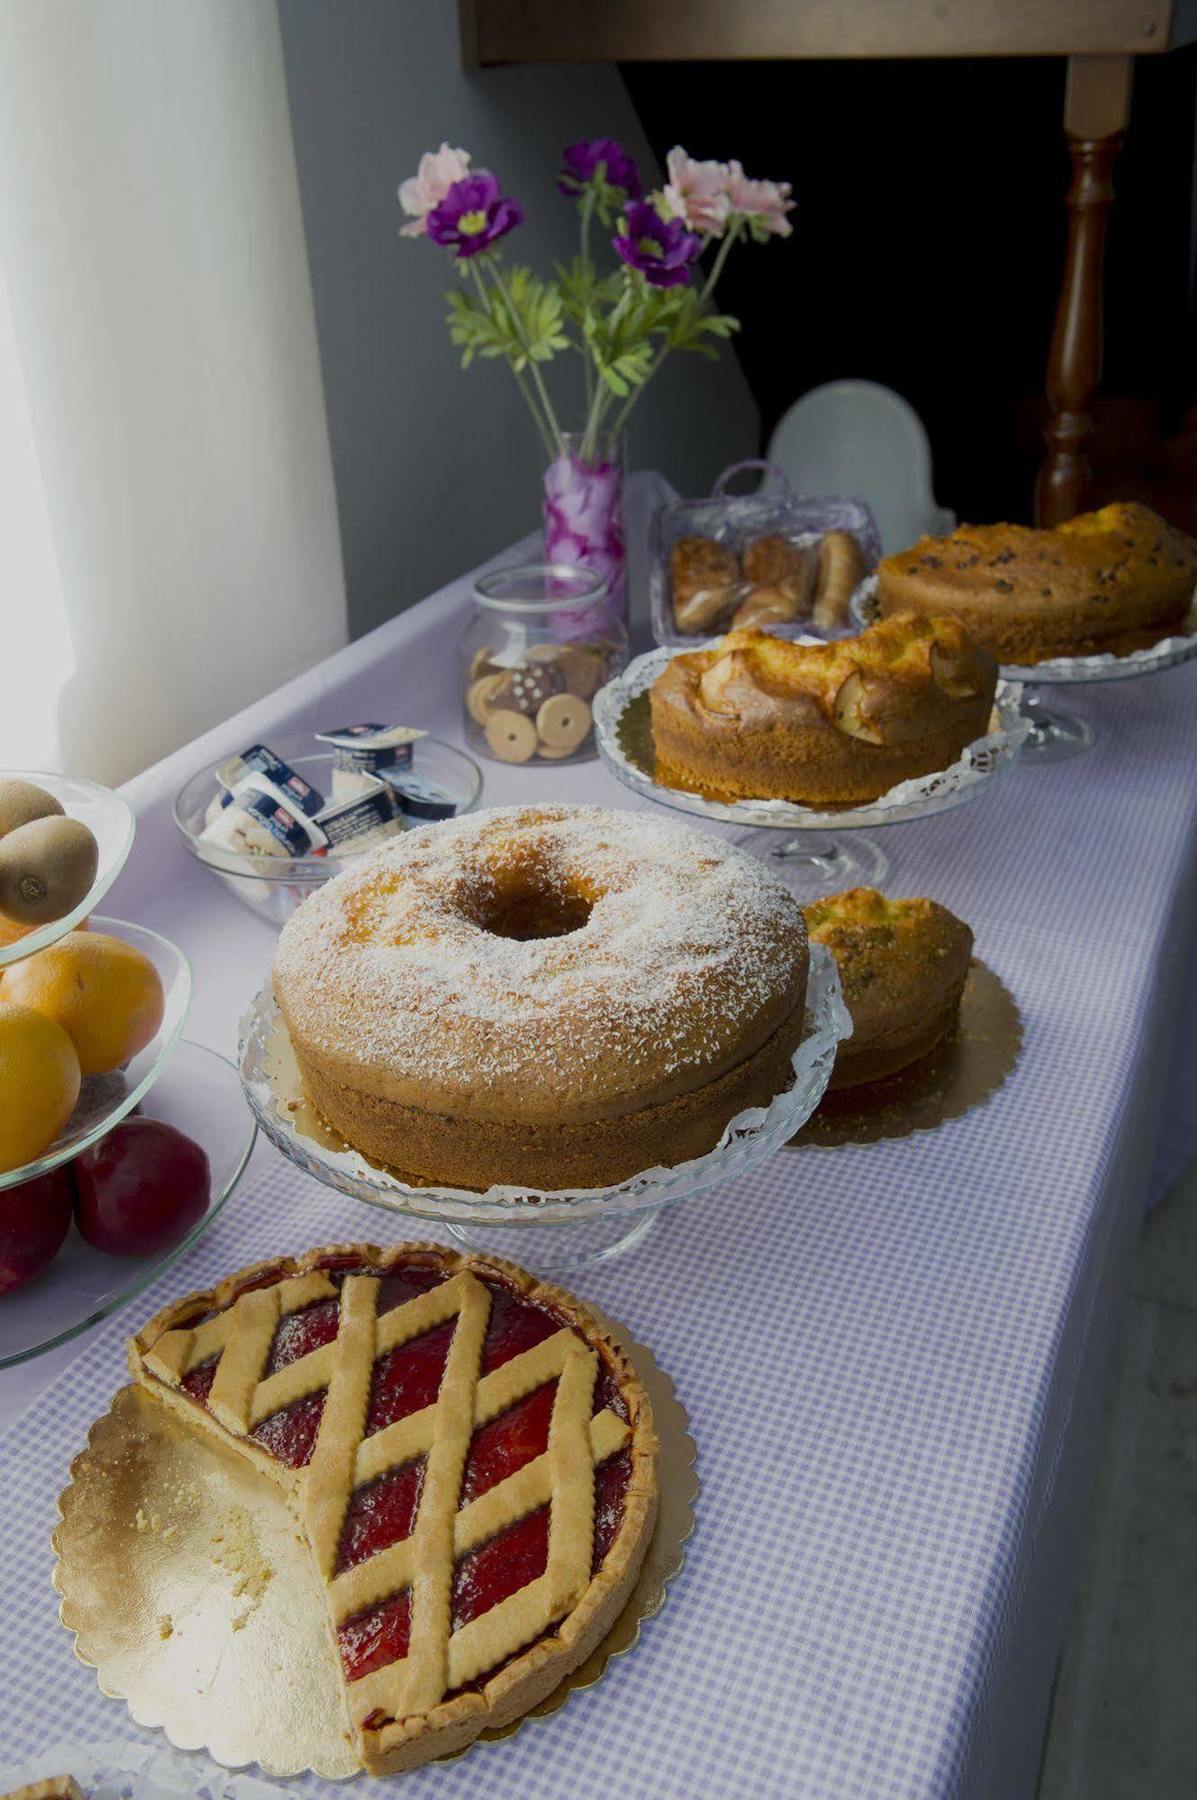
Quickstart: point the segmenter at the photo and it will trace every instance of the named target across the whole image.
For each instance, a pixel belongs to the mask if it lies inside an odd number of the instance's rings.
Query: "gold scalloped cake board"
[[[1015,1000],[994,972],[974,957],[967,976],[956,1030],[916,1063],[884,1080],[827,1093],[813,1115],[785,1148],[830,1148],[883,1141],[933,1129],[981,1104],[1003,1084],[1017,1062],[1022,1040],[1021,1016]]]
[[[283,1777],[305,1772],[336,1780],[360,1772],[348,1743],[322,1596],[295,1522],[280,1494],[228,1447],[186,1429],[182,1421],[134,1387],[125,1387],[90,1431],[87,1448],[74,1460],[53,1539],[61,1622],[75,1634],[76,1656],[95,1668],[102,1692],[125,1701],[138,1725],[161,1728],[179,1750],[202,1750],[231,1769],[257,1763],[266,1775]],[[661,1448],[659,1517],[639,1579],[621,1616],[596,1651],[539,1706],[503,1730],[483,1733],[480,1741],[509,1736],[526,1722],[555,1712],[574,1691],[596,1683],[610,1660],[635,1646],[642,1622],[662,1609],[668,1583],[682,1565],[698,1487],[686,1413],[650,1352],[596,1312],[628,1352],[652,1402]]]

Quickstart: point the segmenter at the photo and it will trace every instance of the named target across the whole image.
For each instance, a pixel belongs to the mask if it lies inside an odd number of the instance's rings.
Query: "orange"
[[[0,915],[0,949],[9,947],[39,928],[34,925],[19,924]],[[81,931],[88,930],[89,920],[83,919],[74,929]]]
[[[152,1039],[161,1024],[164,1006],[163,988],[156,968],[144,954],[120,938],[93,931],[72,931],[49,947],[7,967],[0,990],[5,1001],[30,1008],[58,1022],[73,1041],[83,1075],[103,1074],[123,1065]]]
[[[25,1007],[0,1001],[0,1172],[12,1171],[37,1157],[53,1142],[74,1109],[80,1089],[80,1064],[73,1045],[65,1030],[54,1020]]]

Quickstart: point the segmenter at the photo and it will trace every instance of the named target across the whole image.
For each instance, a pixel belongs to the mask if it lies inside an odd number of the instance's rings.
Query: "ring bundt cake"
[[[889,899],[876,890],[861,886],[808,905],[803,909],[810,939],[830,949],[839,970],[844,1000],[853,1021],[853,1035],[840,1045],[829,1090],[848,1088],[891,1076],[929,1053],[955,1026],[971,958],[973,935],[969,927],[940,904],[925,898]]]
[[[969,744],[987,732],[998,674],[993,658],[972,644],[957,620],[902,615],[877,623],[857,638],[817,644],[789,642],[756,630],[733,631],[712,647],[675,655],[651,687],[650,708],[657,780],[714,799],[779,798],[811,805],[850,805],[874,800],[902,781],[949,767]]]
[[[1042,531],[1015,525],[960,526],[950,537],[920,539],[911,549],[884,559],[879,566],[878,602],[882,613],[952,614],[963,622],[973,639],[1004,663],[1030,665],[1051,657],[1127,653],[1149,646],[1182,627],[1197,581],[1197,542],[1139,503],[1116,503]]]
[[[281,934],[274,965],[274,990],[308,1094],[326,1121],[369,1159],[426,1182],[478,1190],[497,1184],[553,1189],[608,1186],[650,1167],[681,1163],[711,1150],[737,1112],[772,1100],[792,1083],[792,1057],[803,1030],[808,953],[800,907],[760,862],[709,836],[639,815],[590,807],[545,806],[497,809],[414,830],[325,885],[292,916]]]

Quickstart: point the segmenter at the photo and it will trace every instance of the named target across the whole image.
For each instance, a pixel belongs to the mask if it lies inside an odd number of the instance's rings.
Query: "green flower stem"
[[[588,186],[582,202],[580,232],[580,250],[582,261],[588,268],[592,266],[589,249],[590,232],[595,203],[595,192],[593,186]]]
[[[544,417],[557,457],[565,456],[565,448],[563,439],[548,392],[537,364],[529,354],[527,366],[542,407]],[[527,346],[516,311],[512,303],[498,263],[491,263],[491,273],[505,305],[514,330],[526,352]]]
[[[595,202],[594,187],[589,185],[583,197],[580,215],[580,254],[583,265],[588,269],[592,268],[589,247],[590,232]],[[583,361],[585,412],[588,416],[593,402],[596,374],[589,342],[583,333],[580,347]]]
[[[742,234],[742,223],[737,219],[731,223],[722,240],[710,273],[699,295],[699,307],[705,309],[711,298],[731,249]],[[629,395],[612,425],[612,435],[617,436],[625,429],[630,414],[636,402],[655,376],[669,352],[670,347],[667,342],[660,349],[643,380]]]
[[[529,408],[546,453],[551,459],[556,453],[546,423],[539,410],[534,396],[521,371],[509,364],[520,392]],[[486,314],[493,318],[493,313],[489,296],[476,261],[470,261],[469,268]]]
[[[602,380],[596,382],[594,394],[588,398],[586,423],[580,446],[580,455],[585,462],[592,462],[597,459],[600,427],[610,409],[613,397]],[[632,298],[632,286],[629,280],[612,311],[608,323],[608,328],[613,333]]]
[[[721,243],[709,276],[700,294],[700,306],[705,306],[712,296],[730,251],[734,244],[739,241],[742,231],[741,223],[737,220],[729,226]]]

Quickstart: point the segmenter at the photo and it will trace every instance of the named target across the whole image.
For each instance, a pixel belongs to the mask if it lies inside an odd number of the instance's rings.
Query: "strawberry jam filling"
[[[460,1558],[454,1571],[451,1605],[454,1630],[479,1617],[541,1575],[547,1566],[550,1508],[543,1505]],[[546,1451],[557,1383],[552,1379],[473,1431],[463,1474],[460,1504],[467,1505]],[[410,1536],[416,1525],[425,1464],[423,1458],[389,1472],[352,1494],[338,1547],[336,1573],[351,1569]],[[381,1356],[374,1366],[367,1420],[368,1436],[435,1403],[454,1332],[452,1320]],[[407,1655],[412,1597],[406,1588],[339,1626],[338,1640],[346,1678],[356,1680]],[[480,1372],[485,1376],[555,1333],[566,1321],[505,1286],[500,1277],[483,1277],[492,1295]],[[252,1438],[287,1467],[302,1468],[313,1454],[325,1399],[323,1391],[305,1397],[259,1423]],[[322,1300],[279,1321],[265,1372],[271,1374],[335,1339],[339,1325],[339,1298]],[[594,1572],[609,1552],[622,1518],[631,1465],[630,1454],[623,1450],[595,1470]],[[400,1305],[448,1278],[439,1264],[416,1262],[381,1278],[379,1313]],[[612,1371],[602,1361],[595,1387],[593,1413],[609,1408],[625,1419],[627,1412]],[[184,1389],[201,1403],[208,1397],[217,1363],[215,1358],[184,1377]],[[374,1273],[351,1257],[329,1257],[319,1265],[338,1287],[349,1273]],[[279,1278],[276,1271],[246,1285],[254,1288]]]

